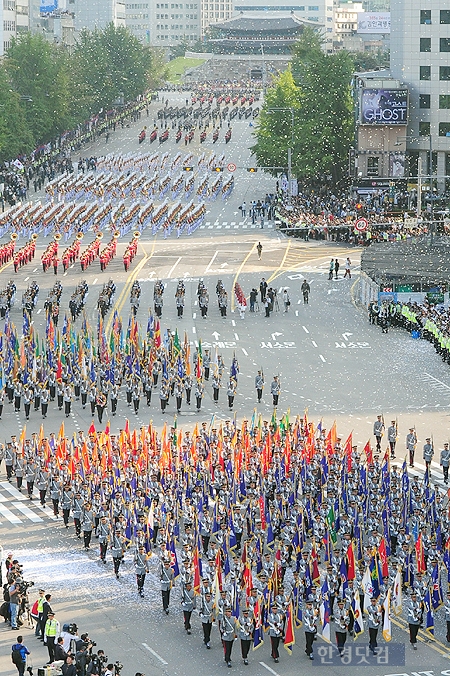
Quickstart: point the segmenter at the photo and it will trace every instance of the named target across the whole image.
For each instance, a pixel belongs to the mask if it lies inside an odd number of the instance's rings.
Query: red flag
[[[423,573],[426,571],[426,567],[423,547],[422,538],[422,533],[420,533],[417,541],[415,545],[416,552],[417,566],[417,573]]]
[[[259,500],[260,513],[261,523],[261,528],[265,533],[266,527],[265,508],[264,503],[265,505],[265,500],[263,496],[261,496]]]
[[[312,578],[313,582],[320,580],[320,573],[318,565],[318,559],[316,551],[314,545],[311,552],[312,564]]]
[[[386,548],[386,544],[384,538],[382,538],[379,546],[378,551],[380,559],[382,572],[382,577],[387,577],[389,574],[388,565],[388,561]]]
[[[373,455],[372,450],[370,444],[370,439],[366,444],[364,448],[364,452],[366,456],[368,466],[369,464],[370,466],[373,462]]]
[[[201,588],[199,557],[198,548],[196,547],[194,551],[193,557],[194,577],[194,581],[193,588],[196,595],[200,594],[200,586]]]
[[[292,654],[292,647],[295,643],[295,636],[293,622],[293,605],[291,600],[287,612],[285,630],[284,648],[288,651],[289,654]]]
[[[351,580],[355,579],[355,560],[353,547],[353,543],[351,542],[348,548],[347,553],[347,577],[350,581]]]

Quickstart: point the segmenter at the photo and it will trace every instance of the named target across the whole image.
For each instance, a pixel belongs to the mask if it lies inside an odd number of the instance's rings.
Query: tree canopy
[[[128,29],[110,24],[102,30],[83,31],[72,54],[63,47],[51,44],[40,34],[24,33],[14,40],[0,66],[0,161],[11,159],[22,153],[28,153],[33,147],[51,140],[102,110],[110,110],[118,98],[123,96],[124,102],[129,102],[157,83],[159,73],[164,68],[161,60],[150,48],[144,47]]]
[[[330,55],[322,52],[320,35],[307,28],[294,48],[292,61],[288,70],[281,74],[267,92],[256,132],[256,143],[251,149],[261,166],[272,167],[286,167],[288,148],[292,149],[292,172],[298,178],[316,178],[321,175],[330,175],[338,182],[344,174],[349,150],[353,136],[353,107],[351,95],[351,80],[353,72],[353,62],[347,51]]]

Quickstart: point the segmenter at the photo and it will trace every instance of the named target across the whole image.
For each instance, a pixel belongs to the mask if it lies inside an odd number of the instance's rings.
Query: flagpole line
[[[235,285],[242,270],[244,266],[256,248],[256,241],[252,246],[250,250],[240,265],[232,283],[231,309],[231,312],[234,312],[235,308],[235,296],[234,291]]]
[[[144,253],[144,257],[137,265],[133,273],[129,275],[121,292],[117,301],[111,310],[109,318],[106,325],[105,332],[106,335],[110,333],[115,311],[120,313],[125,303],[127,295],[138,274],[147,262],[154,254],[157,235],[155,235],[150,254],[147,254],[144,247],[142,246]]]

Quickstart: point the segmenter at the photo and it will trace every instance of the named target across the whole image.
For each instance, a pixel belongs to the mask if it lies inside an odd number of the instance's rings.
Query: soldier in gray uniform
[[[210,354],[208,349],[206,349],[203,357],[203,361],[204,377],[207,382],[209,380],[210,370],[211,361]]]
[[[273,405],[274,407],[278,405],[280,390],[281,392],[281,387],[280,383],[279,376],[274,376],[274,378],[271,385],[271,393],[273,397]]]
[[[376,655],[377,641],[377,637],[379,628],[381,624],[382,614],[381,608],[377,602],[376,596],[371,598],[371,603],[367,609],[368,618],[369,638],[369,648],[374,655]]]
[[[448,480],[450,460],[450,451],[448,443],[444,443],[444,448],[440,454],[440,464],[443,469],[444,484],[448,484]]]
[[[99,540],[100,554],[100,560],[106,565],[106,555],[109,539],[110,541],[110,533],[111,529],[110,524],[107,517],[103,515],[100,520],[99,524],[97,528],[96,534]]]
[[[411,597],[408,601],[406,605],[407,619],[409,627],[410,638],[410,642],[414,650],[417,650],[417,636],[419,629],[420,625],[421,611],[421,605],[417,598],[417,592],[413,589],[411,593]]]
[[[134,556],[134,562],[137,584],[138,593],[142,599],[144,596],[144,586],[146,574],[149,572],[148,565],[148,556],[145,549],[144,545],[140,545]]]
[[[417,438],[416,433],[414,428],[410,428],[407,436],[406,437],[406,449],[409,454],[409,466],[414,468],[414,456],[417,443]]]
[[[390,447],[390,455],[391,459],[395,459],[395,448],[398,435],[396,421],[391,421],[391,424],[388,428],[388,440]]]
[[[220,624],[220,628],[224,647],[224,658],[228,668],[231,668],[231,656],[233,644],[238,631],[236,618],[231,615],[231,608],[226,608],[224,616]]]
[[[210,649],[210,638],[213,619],[213,614],[214,604],[211,593],[208,592],[202,595],[201,601],[200,616],[202,622],[203,634],[203,641],[207,649]]]
[[[257,393],[257,400],[259,404],[261,402],[264,386],[265,380],[264,382],[264,377],[261,371],[258,371],[257,375],[255,378],[255,386]]]
[[[434,454],[434,450],[433,445],[431,442],[431,438],[426,438],[426,442],[423,448],[423,458],[428,469],[430,468],[431,462]]]
[[[7,476],[7,480],[11,483],[11,478],[13,474],[14,458],[14,450],[12,446],[11,442],[8,442],[6,446],[5,453],[5,463]]]
[[[192,634],[191,633],[191,616],[193,611],[196,607],[196,600],[192,586],[191,582],[187,581],[185,585],[183,585],[181,592],[181,603],[183,611],[184,619],[184,627],[188,635]]]
[[[72,514],[73,516],[76,535],[79,539],[81,536],[81,518],[83,507],[83,501],[79,492],[74,495],[72,506]]]
[[[241,644],[241,653],[244,664],[248,666],[248,655],[251,643],[253,632],[253,619],[249,615],[249,611],[246,607],[242,612],[242,614],[239,618],[239,636]]]
[[[317,611],[313,607],[313,601],[308,599],[306,602],[306,608],[303,614],[303,624],[305,632],[306,646],[305,651],[310,660],[314,660],[313,651],[313,646],[314,638],[317,632],[316,620],[317,616]]]
[[[335,624],[335,631],[337,647],[340,655],[342,655],[346,641],[347,637],[347,631],[349,624],[350,618],[348,610],[345,607],[344,600],[339,598],[338,603],[338,608],[336,611],[334,620]]]
[[[173,583],[174,573],[169,561],[164,561],[161,565],[160,575],[160,579],[162,598],[163,608],[164,612],[168,615],[169,614],[170,592]]]
[[[385,427],[382,419],[382,415],[377,415],[377,419],[374,423],[373,428],[373,433],[376,439],[376,449],[379,453],[381,450],[381,441],[384,431]]]

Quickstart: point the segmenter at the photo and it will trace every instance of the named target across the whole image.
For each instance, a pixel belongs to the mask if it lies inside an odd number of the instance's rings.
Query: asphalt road
[[[228,161],[237,164],[235,191],[227,201],[210,202],[204,227],[191,236],[162,238],[145,231],[140,239],[139,253],[127,275],[120,260],[127,238],[118,244],[118,256],[103,274],[96,262],[83,276],[90,285],[86,311],[91,326],[97,326],[96,302],[103,282],[112,277],[117,287],[115,306],[126,322],[129,314],[129,289],[136,278],[144,289],[138,319],[145,327],[156,278],[166,283],[162,328],[178,329],[180,337],[186,331],[193,344],[200,339],[222,355],[228,370],[235,353],[241,366],[235,406],[239,418],[251,416],[256,405],[254,377],[258,368],[263,367],[266,378],[266,391],[260,413],[269,421],[273,411],[268,391],[273,374],[281,375],[282,389],[278,414],[290,408],[291,418],[307,409],[310,419],[329,427],[335,419],[344,440],[352,430],[355,442],[362,447],[370,436],[376,413],[383,412],[386,421],[398,418],[400,436],[398,457],[403,458],[404,438],[410,425],[416,425],[420,446],[432,432],[437,449],[448,438],[449,371],[426,342],[416,341],[400,330],[391,330],[387,336],[369,324],[365,313],[356,304],[360,251],[329,243],[306,243],[286,238],[273,227],[261,229],[239,215],[238,205],[274,189],[274,179],[261,173],[249,174],[244,167],[250,166],[248,121],[235,122],[231,144],[220,148]],[[200,622],[196,618],[192,637],[185,636],[177,594],[173,598],[173,611],[167,618],[162,612],[154,566],[147,582],[146,600],[137,600],[130,556],[120,583],[113,579],[110,563],[101,568],[93,553],[82,552],[78,541],[51,517],[50,510],[26,503],[8,489],[2,466],[0,480],[0,538],[5,552],[11,550],[25,563],[25,577],[52,590],[58,617],[62,622],[75,621],[94,638],[113,660],[119,659],[125,664],[123,676],[139,670],[148,674],[183,674],[216,675],[225,668],[218,633],[214,634],[212,651],[203,651]],[[279,290],[288,287],[291,299],[290,312],[276,311],[267,319],[263,312],[247,313],[244,320],[230,310],[227,318],[221,318],[215,303],[215,284],[220,277],[231,296],[233,281],[239,281],[246,294],[264,278]],[[282,676],[326,669],[341,674],[343,667],[307,662],[303,651],[304,635],[299,629],[293,657],[284,652],[277,666],[270,660],[268,637],[264,646],[250,656],[250,666],[242,666],[237,643],[234,648],[234,671],[259,675],[269,673]],[[423,634],[418,653],[413,653],[406,644],[406,666],[372,663],[345,667],[349,671],[362,668],[370,676],[404,673],[446,673],[449,653],[445,645],[427,643]],[[38,333],[44,330],[43,302],[56,277],[50,272],[42,274],[39,257],[48,242],[39,239],[36,261],[15,274],[18,301],[11,314],[17,328],[22,325],[20,297],[29,282],[35,278],[41,287],[34,320]],[[121,400],[116,418],[111,419],[112,432],[123,427],[128,416],[132,425],[148,424],[150,418],[158,428],[176,412],[171,401],[168,415],[162,417],[156,395],[150,408],[142,405],[137,417]],[[192,428],[197,421],[229,418],[225,390],[221,391],[218,407],[213,404],[211,387],[206,388],[202,412],[197,414],[184,405],[177,426]],[[138,152],[137,135],[142,123],[115,133],[106,147],[103,140],[82,154]],[[61,323],[72,291],[82,277],[78,264],[62,276]],[[348,254],[352,258],[353,278],[328,281],[329,258],[338,257],[342,264]],[[0,436],[5,439],[21,430],[25,420],[6,405],[0,425]],[[68,437],[78,429],[88,430],[91,415],[75,401],[71,418],[64,420]],[[16,634],[2,627],[0,673],[16,673],[9,659],[9,646]],[[198,278],[204,279],[212,298],[207,319],[201,319],[196,300]],[[177,320],[174,295],[177,279],[186,281],[186,303],[183,320]],[[36,667],[46,659],[41,645],[27,631],[23,631]],[[44,430],[57,432],[61,422],[61,413],[51,404]],[[304,307],[299,287],[305,276],[311,285],[310,305]],[[393,643],[407,641],[403,621],[393,627]],[[32,412],[26,434],[40,430],[41,416]],[[0,275],[4,285],[13,273],[7,266]],[[255,246],[259,240],[263,246],[262,260],[258,261]],[[433,464],[433,476],[439,483],[441,470]],[[368,644],[364,634],[355,645]],[[200,151],[219,151],[206,145]],[[416,472],[423,472],[419,456]],[[176,151],[173,142],[163,149]],[[5,516],[4,506],[15,519]]]

